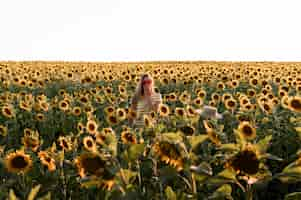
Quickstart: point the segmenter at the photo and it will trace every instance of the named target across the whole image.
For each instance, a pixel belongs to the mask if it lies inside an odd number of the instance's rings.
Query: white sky
[[[72,0],[0,0],[0,60],[54,60],[77,61],[135,61],[166,60],[229,60],[236,61],[240,60],[275,61],[301,61],[301,16],[299,0],[180,0],[84,0],[80,1]]]

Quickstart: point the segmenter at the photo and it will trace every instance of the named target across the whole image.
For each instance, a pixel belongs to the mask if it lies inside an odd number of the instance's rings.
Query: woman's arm
[[[155,100],[152,104],[153,109],[156,113],[157,112],[159,111],[159,107],[162,102],[162,98],[160,93],[158,93],[158,98],[157,96]]]

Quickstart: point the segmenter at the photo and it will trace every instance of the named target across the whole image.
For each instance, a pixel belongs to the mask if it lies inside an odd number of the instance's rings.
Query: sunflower
[[[169,109],[168,105],[164,104],[160,104],[159,107],[159,115],[162,117],[168,117],[170,112],[169,113]]]
[[[152,128],[154,125],[153,120],[150,116],[146,115],[143,115],[143,119],[145,127],[150,128]]]
[[[39,105],[41,109],[45,112],[47,112],[49,109],[49,104],[47,102],[43,101],[39,101]]]
[[[205,99],[207,94],[205,90],[200,90],[197,94],[197,96],[201,98],[201,99]]]
[[[104,145],[106,142],[106,132],[105,134],[102,130],[102,132],[98,132],[95,137],[96,137],[96,143],[101,144],[99,145]]]
[[[130,119],[136,119],[137,117],[137,112],[134,110],[130,108],[128,111],[127,118]]]
[[[272,104],[268,103],[269,102],[265,102],[263,103],[259,103],[259,106],[264,113],[268,114],[272,114],[273,110]]]
[[[70,137],[65,137],[61,136],[58,138],[59,144],[63,150],[67,151],[71,151],[73,148],[72,142]]]
[[[224,90],[225,88],[225,84],[222,82],[218,82],[216,88],[219,90]]]
[[[258,154],[251,144],[247,144],[246,147],[232,157],[228,160],[226,165],[231,168],[235,170],[237,174],[252,175],[257,174],[255,173],[259,172],[259,165],[260,163]]]
[[[45,120],[45,115],[42,113],[37,113],[36,116],[36,120],[41,122]]]
[[[220,146],[221,144],[221,142],[217,134],[214,130],[211,124],[206,120],[204,120],[203,123],[206,130],[206,132],[211,142],[213,142],[216,146]]]
[[[85,131],[85,127],[83,123],[82,122],[78,122],[77,127],[78,132],[81,134]]]
[[[220,95],[219,94],[214,92],[214,93],[211,94],[211,99],[216,102],[219,102],[220,100]]]
[[[247,91],[247,95],[250,97],[254,97],[256,95],[256,91],[253,89],[248,89]]]
[[[165,164],[169,164],[177,169],[177,171],[179,171],[183,170],[183,164],[184,164],[182,156],[180,151],[176,144],[166,141],[163,140],[158,142],[153,145],[153,149],[155,153],[159,156],[161,161],[167,163]]]
[[[124,86],[120,85],[119,84],[118,89],[120,94],[122,95],[126,95],[126,88]]]
[[[286,95],[282,97],[281,100],[281,106],[285,108],[288,108],[289,102],[289,97]]]
[[[296,112],[300,113],[301,111],[301,97],[295,96],[294,97],[290,97],[288,101],[288,108],[293,111]]]
[[[61,100],[59,103],[59,109],[63,111],[67,111],[69,108],[69,103],[64,99],[65,100]]]
[[[106,115],[106,120],[110,126],[115,125],[119,124],[118,123],[118,120],[116,116],[114,115],[108,115],[107,117]]]
[[[19,107],[23,110],[30,112],[31,112],[32,108],[31,108],[30,104],[25,101],[21,100],[19,103]]]
[[[75,116],[80,116],[81,114],[81,108],[78,106],[74,107],[72,110],[72,114]]]
[[[186,108],[186,112],[188,117],[195,117],[197,113],[196,113],[195,109],[191,106],[187,106]]]
[[[121,139],[124,144],[136,144],[137,142],[135,135],[128,131],[123,131],[121,134]]]
[[[227,99],[225,102],[225,104],[226,108],[230,110],[234,110],[237,105],[237,103],[235,99],[231,98],[232,99]]]
[[[96,145],[94,139],[90,136],[86,136],[85,138],[84,136],[83,142],[85,149],[89,150],[87,151],[95,152],[96,150]]]
[[[94,109],[92,105],[90,104],[86,104],[84,107],[84,112],[87,113],[93,113],[94,111]]]
[[[177,101],[177,95],[173,92],[174,93],[170,93],[169,96],[169,100],[170,102],[174,102]]]
[[[279,89],[278,94],[280,97],[288,96],[288,93],[284,90],[280,90]]]
[[[89,98],[86,96],[81,96],[79,99],[79,101],[84,104],[85,104],[89,102]]]
[[[180,131],[187,136],[192,136],[195,132],[195,128],[192,126],[187,125],[180,127]]]
[[[107,115],[113,115],[115,111],[115,108],[113,106],[109,106],[105,108],[104,111]]]
[[[184,108],[178,107],[176,107],[175,110],[175,115],[178,117],[182,118],[186,116],[186,112]]]
[[[203,99],[202,99],[198,97],[197,98],[193,100],[194,105],[198,107],[200,107],[204,104]]]
[[[241,121],[238,127],[238,130],[241,135],[242,133],[242,136],[246,139],[251,140],[255,138],[256,136],[256,129],[251,125],[249,121],[243,121],[242,123]]]
[[[182,92],[182,93],[179,97],[180,102],[184,104],[188,104],[190,100],[190,94],[186,91]]]
[[[105,167],[105,161],[99,156],[95,153],[83,153],[75,159],[75,163],[78,170],[79,175],[83,178],[87,176],[88,174],[91,175],[99,177],[103,175],[104,175]]]
[[[222,100],[224,103],[227,99],[231,99],[232,97],[233,96],[229,93],[224,93],[222,96]]]
[[[118,108],[116,111],[117,120],[120,122],[125,120],[126,118],[126,113],[125,109],[121,108]]]
[[[0,125],[0,135],[4,137],[7,135],[7,127],[2,125]]]
[[[87,132],[93,135],[95,135],[97,131],[98,127],[98,124],[93,120],[88,120],[86,124],[86,128]]]
[[[230,85],[232,89],[233,88],[234,89],[238,87],[239,85],[239,81],[237,80],[232,80]]]
[[[239,99],[239,104],[242,106],[246,105],[251,103],[248,97],[244,97]]]
[[[257,78],[252,78],[249,83],[251,86],[256,87],[258,86],[259,82]]]
[[[13,118],[15,115],[13,108],[10,104],[9,106],[3,106],[2,109],[2,114],[7,118]]]
[[[47,167],[49,171],[55,171],[56,169],[56,164],[54,159],[45,151],[40,151],[38,154],[38,156],[42,164]]]
[[[23,145],[27,148],[31,149],[34,153],[35,152],[38,150],[40,143],[38,136],[34,136],[33,133],[30,135],[24,135],[24,137],[22,137],[22,141],[21,139]]]
[[[13,152],[6,155],[5,160],[5,165],[8,171],[14,173],[25,173],[29,171],[31,169],[32,165],[32,161],[30,155],[25,154],[24,151],[20,150],[19,151]]]

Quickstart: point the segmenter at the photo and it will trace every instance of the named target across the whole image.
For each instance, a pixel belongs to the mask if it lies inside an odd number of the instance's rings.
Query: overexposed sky
[[[47,0],[2,0],[0,4],[0,60],[54,60],[77,61],[140,61],[163,60],[228,60],[237,61],[241,60],[270,61],[301,61],[301,16],[299,0],[182,0]]]

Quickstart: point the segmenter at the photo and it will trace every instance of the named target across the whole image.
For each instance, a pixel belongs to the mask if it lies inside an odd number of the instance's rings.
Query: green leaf
[[[296,200],[301,199],[301,192],[295,192],[293,193],[287,194],[284,199],[285,200]]]
[[[28,196],[27,200],[34,200],[35,197],[38,193],[40,189],[41,185],[39,185],[41,184],[37,185],[31,189],[31,190]]]
[[[165,188],[165,192],[167,199],[168,200],[176,200],[177,199],[176,194],[172,189],[170,186],[167,186],[166,190]]]
[[[128,155],[130,160],[132,160],[132,161],[137,159],[143,152],[144,150],[145,144],[133,144],[128,150]]]
[[[212,173],[212,169],[210,165],[211,164],[209,164],[206,162],[202,162],[200,165],[196,166],[191,166],[190,169],[192,171],[199,174],[204,174],[209,175],[211,176],[213,172]]]
[[[239,145],[235,143],[229,143],[227,144],[221,144],[218,148],[218,149],[228,151],[239,151],[240,149]]]
[[[210,184],[217,185],[221,185],[227,183],[233,183],[237,182],[236,175],[236,174],[233,170],[227,169],[224,170],[215,176],[209,179],[208,182]]]
[[[265,137],[256,143],[258,144],[254,145],[257,147],[260,152],[261,153],[265,153],[269,146],[270,142],[272,138],[272,135],[269,135]]]
[[[38,200],[51,200],[51,194],[49,191],[47,194],[42,197],[38,198]]]
[[[261,154],[260,159],[267,159],[279,161],[283,161],[283,159],[277,156],[267,153],[266,153],[262,155]]]
[[[199,135],[195,136],[190,136],[188,139],[191,145],[192,149],[193,149],[199,145],[199,144],[203,142],[207,139],[208,139],[208,135]]]
[[[216,190],[210,197],[209,195],[209,199],[233,199],[231,195],[232,191],[232,189],[231,185],[227,184],[225,184],[223,185]]]
[[[182,137],[180,132],[174,133],[175,132],[171,132],[167,133],[163,133],[161,136],[163,140],[168,140],[174,142],[178,142],[182,141]]]
[[[134,172],[130,170],[126,169],[120,169],[122,174],[125,179],[125,180],[128,184],[132,178],[137,176],[137,172]]]
[[[15,194],[12,188],[11,190],[10,188],[9,193],[9,200],[18,200],[18,199]]]
[[[224,170],[218,174],[218,177],[223,177],[227,179],[236,180],[236,175],[235,171],[228,169],[226,169]]]

